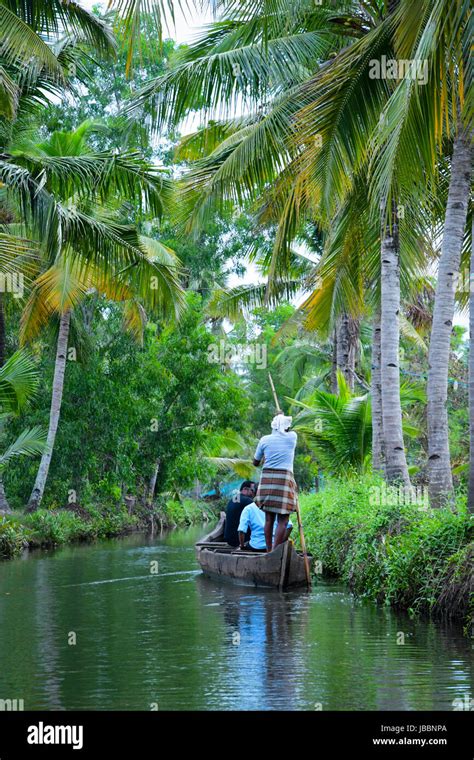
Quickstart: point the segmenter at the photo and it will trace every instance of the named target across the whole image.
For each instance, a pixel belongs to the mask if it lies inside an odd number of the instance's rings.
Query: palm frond
[[[336,44],[336,37],[327,30],[327,20],[330,15],[329,9],[315,7],[313,11],[311,28],[303,28],[309,20],[286,14],[281,18],[256,14],[218,21],[205,27],[203,36],[184,50],[171,71],[147,83],[135,96],[127,111],[132,114],[146,106],[151,115],[154,126],[158,130],[171,123],[176,124],[191,110],[198,108],[202,113],[226,119],[239,108],[248,109],[265,100],[269,94],[282,93],[305,79],[317,66],[326,53]],[[267,38],[264,46],[262,41],[264,34]]]
[[[353,469],[362,472],[366,467],[370,450],[372,433],[371,424],[371,407],[369,395],[352,397],[339,372],[338,382],[340,391],[338,396],[318,389],[304,402],[297,399],[291,399],[292,405],[301,410],[294,419],[293,428],[302,433],[310,446],[314,448],[322,464],[331,471],[343,470],[347,473]]]
[[[25,3],[20,0],[3,0],[2,5],[33,31],[39,39],[40,35],[49,40],[55,40],[65,32],[76,37],[80,37],[90,46],[103,56],[112,54],[115,49],[115,40],[111,28],[96,15],[73,0],[49,0],[49,2]]]
[[[426,344],[421,335],[406,317],[403,313],[399,313],[399,317],[400,331],[403,336],[408,339],[412,342],[426,354],[428,349]]]
[[[240,285],[233,288],[225,288],[215,291],[207,307],[208,313],[215,317],[227,317],[230,321],[235,321],[248,312],[261,306],[275,306],[281,303],[282,299],[290,301],[302,287],[302,283],[300,279],[292,280],[278,280],[274,284],[270,298],[267,298],[267,287],[265,283],[257,285],[251,284]]]
[[[247,479],[251,479],[255,474],[255,469],[250,460],[228,457],[206,457],[208,462],[216,466],[218,470],[225,471],[232,470],[240,477]]]
[[[20,92],[17,84],[8,73],[4,67],[0,65],[0,115],[2,115],[8,119],[12,119],[16,111]]]
[[[4,453],[0,455],[0,471],[3,471],[10,461],[15,458],[21,456],[25,456],[29,457],[42,454],[46,445],[47,431],[38,426],[23,431],[12,444],[10,444]]]
[[[21,410],[34,393],[37,387],[38,381],[38,372],[35,364],[31,356],[26,352],[21,350],[14,353],[5,363],[0,369],[0,405],[7,410],[15,413]]]
[[[33,240],[29,240],[15,233],[13,225],[7,225],[8,232],[0,232],[0,277],[4,280],[2,284],[4,289],[9,277],[11,282],[16,282],[15,277],[22,288],[29,287],[32,278],[37,272],[40,260],[39,244]],[[14,293],[15,297],[22,297],[22,293]]]
[[[15,163],[29,172],[33,180],[60,200],[76,196],[90,200],[96,199],[102,203],[114,197],[131,199],[143,211],[161,218],[165,206],[169,207],[172,201],[172,186],[165,172],[144,159],[138,151],[126,151],[119,154],[112,151],[94,152],[87,148],[85,140],[91,131],[104,128],[87,121],[73,132],[66,133],[56,132],[47,143],[24,145],[22,150],[15,150],[11,153]]]
[[[23,19],[18,12],[23,4],[14,2],[12,8],[7,7],[6,3],[0,3],[0,50],[2,58],[9,62],[15,62],[30,63],[33,57],[38,68],[44,67],[55,77],[60,81],[64,81],[63,71],[54,53],[45,41],[35,32],[30,23],[30,19]],[[26,9],[26,5],[22,6]]]

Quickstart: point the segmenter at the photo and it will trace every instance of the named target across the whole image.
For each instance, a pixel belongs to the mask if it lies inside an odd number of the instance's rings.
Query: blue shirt
[[[266,544],[264,532],[265,518],[265,512],[258,507],[253,501],[245,507],[241,514],[238,531],[246,533],[249,528],[251,532],[249,544],[254,549],[266,549]],[[275,534],[277,523],[275,519],[273,530],[273,537]],[[288,529],[293,527],[290,519],[287,524]]]
[[[265,455],[264,469],[283,469],[293,472],[293,466],[295,450],[297,442],[297,434],[293,431],[282,433],[278,431],[274,431],[270,434],[262,437],[259,442],[256,449],[254,459],[261,460]]]

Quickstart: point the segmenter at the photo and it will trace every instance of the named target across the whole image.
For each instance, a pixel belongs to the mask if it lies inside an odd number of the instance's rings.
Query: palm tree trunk
[[[337,329],[334,329],[333,334],[333,348],[332,355],[331,378],[331,391],[334,395],[338,395],[337,370]]]
[[[6,331],[5,318],[4,297],[3,293],[0,293],[0,368],[4,365],[5,361],[6,345]]]
[[[471,284],[469,298],[469,387],[468,391],[469,395],[469,415],[470,447],[469,479],[468,496],[468,511],[474,514],[474,289]],[[471,243],[470,282],[473,282],[474,272],[474,238]],[[474,236],[474,219],[472,225],[472,236]]]
[[[0,293],[0,367],[3,367],[5,362],[6,336],[5,320],[4,301],[4,297],[3,293]],[[12,511],[7,499],[4,487],[2,474],[0,472],[0,513],[9,513]]]
[[[71,314],[68,308],[61,316],[59,328],[53,383],[48,434],[45,449],[42,455],[35,482],[28,505],[28,511],[35,511],[39,506],[43,496],[51,461],[60,414],[63,392],[67,353],[68,340]]]
[[[439,265],[428,359],[427,406],[428,440],[428,467],[430,503],[433,508],[453,501],[453,485],[450,459],[447,406],[448,369],[453,320],[455,307],[455,291],[458,278],[470,190],[471,152],[469,135],[460,129],[454,143],[451,165],[451,175]]]
[[[150,478],[148,493],[148,504],[152,504],[156,486],[157,478],[159,473],[161,460],[157,459],[154,465],[154,469]]]
[[[378,309],[373,320],[372,358],[371,367],[371,400],[372,422],[372,467],[374,472],[384,473],[383,440],[382,397],[381,362],[381,338],[380,309]]]
[[[0,476],[0,514],[5,513],[11,513],[11,509],[6,496],[4,488],[3,480]]]
[[[350,315],[344,312],[338,319],[337,342],[337,367],[343,374],[350,390],[354,391],[355,363],[357,351],[358,333],[358,325],[357,321],[350,317]]]
[[[392,229],[387,228],[381,244],[381,379],[382,412],[386,479],[390,482],[400,481],[404,486],[410,487],[410,482],[403,439],[401,406],[400,399],[399,347],[400,280],[398,227],[395,211],[392,211]]]

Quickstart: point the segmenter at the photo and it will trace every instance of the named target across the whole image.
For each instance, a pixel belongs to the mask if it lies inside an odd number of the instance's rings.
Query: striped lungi
[[[263,510],[280,514],[289,514],[297,509],[297,488],[293,473],[291,471],[283,469],[263,469],[255,498],[254,499],[255,504]]]

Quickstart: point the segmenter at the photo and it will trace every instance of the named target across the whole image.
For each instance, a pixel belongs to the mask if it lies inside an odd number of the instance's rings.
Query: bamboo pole
[[[307,553],[305,540],[298,499],[296,501],[296,511],[301,545],[304,561],[307,585],[308,589],[311,589],[311,576],[309,560]],[[274,399],[277,413],[282,413],[281,407],[280,407],[273,380],[269,371],[268,376]]]
[[[271,375],[270,372],[268,374],[269,380],[273,395],[275,403],[277,413],[281,413],[282,411],[280,408],[275,388],[273,380]]]

